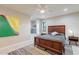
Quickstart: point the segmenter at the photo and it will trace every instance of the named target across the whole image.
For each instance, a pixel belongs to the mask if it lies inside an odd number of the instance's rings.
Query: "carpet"
[[[75,55],[79,55],[79,46],[72,45],[74,46],[72,46],[73,54]]]
[[[69,44],[65,45],[64,49],[65,47],[65,54],[63,55],[73,55],[72,45],[67,45]]]

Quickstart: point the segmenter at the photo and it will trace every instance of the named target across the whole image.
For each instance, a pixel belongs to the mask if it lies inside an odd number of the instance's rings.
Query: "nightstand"
[[[74,41],[77,46],[78,39],[79,38],[74,36],[70,36],[68,37],[69,41],[69,45],[71,41]]]

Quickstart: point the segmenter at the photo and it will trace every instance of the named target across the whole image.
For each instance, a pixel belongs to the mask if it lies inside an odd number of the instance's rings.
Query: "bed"
[[[61,55],[64,54],[65,49],[64,51],[65,39],[65,25],[57,25],[55,26],[48,26],[48,34],[44,35],[35,36],[34,39],[34,46],[38,46],[42,47],[46,50],[49,50],[55,54]],[[57,32],[59,33],[55,35],[51,35],[52,32]]]

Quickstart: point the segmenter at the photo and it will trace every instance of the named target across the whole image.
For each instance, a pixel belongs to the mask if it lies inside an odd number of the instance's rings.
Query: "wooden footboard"
[[[62,42],[56,41],[47,40],[37,37],[35,37],[34,40],[34,45],[37,45],[42,47],[46,49],[44,50],[49,50],[54,53],[60,55],[64,53],[64,47]]]

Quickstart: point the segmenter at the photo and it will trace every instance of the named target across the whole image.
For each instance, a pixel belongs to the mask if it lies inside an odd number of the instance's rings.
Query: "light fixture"
[[[45,13],[45,10],[40,10],[41,13]]]
[[[69,30],[70,35],[73,36],[74,36],[74,34],[72,30]]]
[[[65,8],[64,11],[68,11],[68,8]]]

